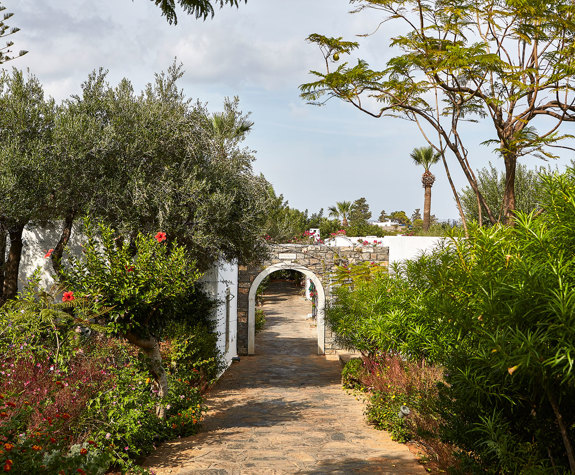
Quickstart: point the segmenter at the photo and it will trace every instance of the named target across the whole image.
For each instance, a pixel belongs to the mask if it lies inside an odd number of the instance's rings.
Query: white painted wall
[[[385,236],[382,240],[382,245],[388,247],[389,247],[389,262],[390,264],[402,262],[409,259],[413,259],[419,256],[424,252],[430,252],[441,242],[446,238],[439,237],[417,236]]]
[[[400,263],[406,260],[416,258],[424,252],[430,252],[441,242],[446,238],[439,237],[417,236],[386,236],[382,238],[373,236],[359,237],[338,236],[326,241],[326,245],[332,247],[348,247],[370,245],[389,248],[389,264]]]
[[[218,347],[224,356],[225,361],[229,365],[233,356],[237,356],[237,289],[238,271],[237,264],[232,263],[219,262],[211,271],[207,272],[201,280],[205,285],[206,290],[218,301],[215,317],[217,323],[216,327],[218,334]],[[60,228],[54,228],[26,228],[23,235],[24,247],[19,273],[19,289],[21,290],[34,271],[39,267],[41,274],[41,285],[47,288],[54,284],[54,275],[50,259],[44,257],[48,250],[55,247],[60,237]],[[81,245],[82,236],[74,229],[71,238],[69,247],[73,255],[80,255],[82,250]],[[226,352],[226,294],[229,287],[229,338]]]
[[[19,272],[19,290],[21,290],[36,269],[40,269],[41,275],[41,284],[44,288],[48,288],[54,284],[54,275],[52,267],[51,260],[44,257],[48,250],[55,247],[59,240],[61,231],[58,227],[48,228],[36,228],[28,227],[24,230],[23,237],[24,244]],[[80,245],[81,239],[75,227],[71,236],[70,242],[68,246],[73,255],[80,255],[82,249]]]
[[[237,300],[238,278],[238,268],[237,263],[232,263],[219,261],[212,269],[203,276],[201,280],[204,284],[206,291],[218,302],[214,318],[216,322],[216,331],[218,335],[218,348],[221,352],[227,365],[230,365],[233,357],[237,356]],[[228,341],[226,346],[226,325],[228,333]]]

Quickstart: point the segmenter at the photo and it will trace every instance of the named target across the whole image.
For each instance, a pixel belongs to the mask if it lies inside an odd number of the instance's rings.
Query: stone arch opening
[[[317,327],[317,342],[318,354],[325,354],[325,313],[326,295],[322,283],[315,273],[305,267],[298,264],[287,262],[282,263],[274,264],[266,268],[257,275],[251,284],[248,296],[248,354],[251,355],[255,354],[255,315],[256,293],[259,286],[265,277],[277,271],[284,270],[294,270],[299,272],[310,279],[314,283],[318,296],[316,323]]]

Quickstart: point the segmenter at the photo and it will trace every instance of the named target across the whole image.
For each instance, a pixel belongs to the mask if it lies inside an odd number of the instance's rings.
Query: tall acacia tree
[[[572,83],[575,76],[575,5],[569,0],[535,1],[453,0],[438,2],[418,0],[351,0],[357,7],[354,12],[366,10],[381,14],[381,23],[388,21],[402,21],[404,32],[391,39],[391,46],[401,49],[401,54],[392,57],[383,69],[373,69],[361,58],[354,66],[345,62],[334,66],[343,54],[351,54],[360,44],[314,34],[307,39],[321,48],[325,62],[326,72],[312,72],[318,80],[301,86],[302,97],[317,103],[322,96],[341,99],[373,117],[399,116],[416,122],[426,139],[439,152],[452,151],[490,222],[495,223],[497,219],[478,188],[476,177],[470,164],[461,129],[462,121],[489,119],[493,126],[493,138],[489,143],[494,144],[505,165],[505,187],[503,197],[503,221],[512,223],[516,206],[515,177],[518,158],[530,154],[553,158],[553,147],[567,147],[559,142],[572,136],[559,133],[565,121],[575,121],[575,90]],[[368,95],[377,101],[366,101]],[[536,124],[543,132],[535,130]]]
[[[343,201],[341,202],[336,202],[336,206],[329,207],[328,209],[330,218],[331,216],[340,220],[343,227],[346,228],[348,225],[348,219],[352,210],[352,203],[348,201]]]
[[[429,146],[427,147],[420,147],[413,150],[410,155],[415,164],[423,166],[424,170],[422,177],[422,184],[425,190],[424,195],[423,231],[428,231],[430,226],[431,206],[431,189],[435,181],[435,176],[430,171],[430,166],[438,162],[440,158],[440,155],[434,151],[433,147]]]

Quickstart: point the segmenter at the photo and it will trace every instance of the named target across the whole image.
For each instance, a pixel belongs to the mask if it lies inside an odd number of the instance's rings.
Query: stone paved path
[[[256,336],[256,355],[242,358],[229,369],[210,393],[207,402],[210,409],[205,419],[203,429],[197,436],[164,443],[144,464],[158,474],[274,474],[287,473],[310,474],[347,473],[384,474],[421,474],[426,472],[406,446],[393,442],[387,433],[375,430],[365,423],[362,403],[341,389],[339,362],[316,355],[316,332],[304,318],[311,310],[310,304],[300,297],[293,286],[272,283],[267,293],[265,309],[267,316],[266,328]]]

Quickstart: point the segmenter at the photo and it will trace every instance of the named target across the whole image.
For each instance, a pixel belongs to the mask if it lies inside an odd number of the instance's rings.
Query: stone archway
[[[319,278],[312,271],[305,267],[294,263],[282,262],[270,266],[266,268],[257,275],[251,285],[248,296],[248,355],[255,354],[255,302],[257,290],[263,279],[274,272],[281,270],[296,270],[312,280],[318,292],[317,325],[317,342],[318,354],[325,354],[325,311],[326,295],[322,284]]]
[[[321,313],[318,317],[318,351],[327,354],[336,352],[338,348],[335,336],[325,321],[325,305],[332,297],[333,285],[333,271],[337,265],[352,265],[367,261],[378,265],[387,266],[389,261],[389,249],[374,242],[363,241],[362,243],[346,246],[328,246],[321,244],[279,244],[271,245],[267,256],[260,263],[238,265],[238,296],[237,307],[238,323],[237,350],[240,355],[253,354],[255,347],[255,294],[259,285],[265,276],[277,270],[286,269],[292,269],[301,272],[312,280],[318,290],[318,297],[322,297]]]

